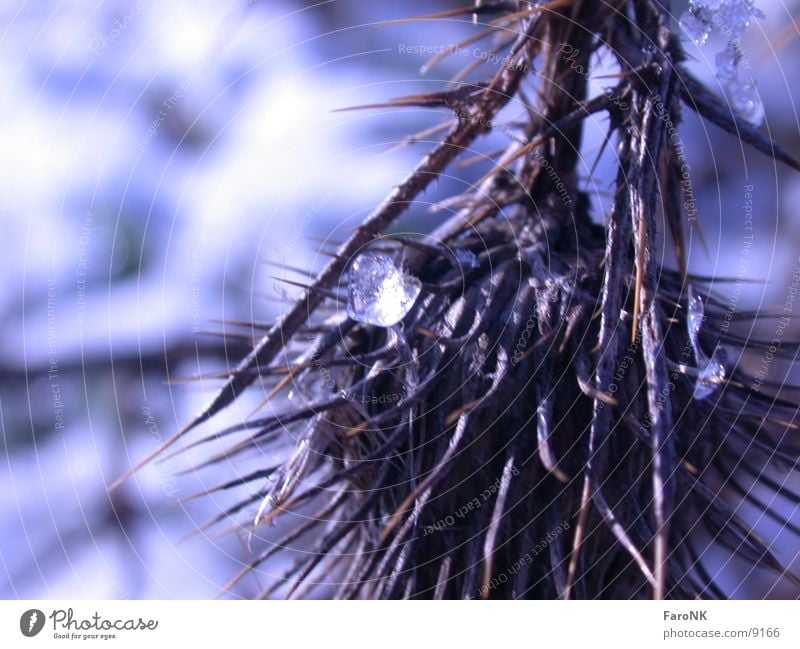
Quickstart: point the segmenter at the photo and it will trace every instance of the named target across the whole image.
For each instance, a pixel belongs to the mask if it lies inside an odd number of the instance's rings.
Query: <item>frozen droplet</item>
[[[689,286],[687,304],[687,330],[689,341],[694,353],[697,372],[697,376],[693,396],[696,400],[702,400],[714,393],[725,380],[727,355],[724,349],[718,343],[710,359],[709,359],[700,346],[699,337],[705,318],[705,307],[703,301],[695,292],[692,286]]]
[[[729,94],[733,105],[736,111],[744,118],[755,125],[760,125],[764,117],[764,108],[754,83],[740,79],[736,79],[728,87]]]
[[[391,257],[385,254],[367,252],[357,257],[350,267],[349,277],[347,311],[349,317],[360,322],[385,327],[391,326],[399,322],[410,311],[421,290],[421,282],[416,278],[404,273],[396,267]]]
[[[699,335],[705,316],[705,312],[704,305],[701,299],[690,285],[688,289],[687,327],[688,337],[694,353],[696,361],[700,363],[701,359],[704,361],[706,357],[699,344]]]
[[[687,11],[680,17],[680,24],[690,39],[698,45],[703,45],[707,42],[710,32],[710,27],[708,23],[696,15],[691,11]]]
[[[737,49],[729,43],[727,47],[716,55],[715,60],[718,78],[725,82],[729,82],[734,81],[737,77]]]
[[[724,85],[731,104],[736,112],[751,123],[758,125],[763,121],[764,110],[754,84],[739,78],[739,63],[742,58],[741,40],[753,17],[763,19],[765,14],[755,6],[753,0],[691,0],[690,9],[681,16],[680,23],[687,35],[698,45],[704,45],[713,33],[724,39],[726,46],[715,58],[717,76]]]
[[[724,349],[718,345],[711,357],[702,367],[698,367],[698,372],[693,395],[694,399],[698,400],[702,400],[713,394],[725,381],[727,372],[726,367],[727,356]]]
[[[464,249],[455,249],[454,254],[456,262],[461,266],[468,269],[476,268],[479,264],[477,256],[472,251]]]
[[[756,17],[763,18],[763,13],[754,6],[753,0],[717,0],[713,4],[717,6],[716,10],[718,17],[719,28],[729,40],[734,40],[740,37],[750,24],[751,18]]]
[[[692,38],[695,34],[704,35],[706,40],[710,32],[719,32],[728,42],[737,40],[749,26],[752,17],[761,19],[765,17],[762,11],[756,7],[753,0],[690,0],[690,9],[683,14],[680,19],[681,25]]]

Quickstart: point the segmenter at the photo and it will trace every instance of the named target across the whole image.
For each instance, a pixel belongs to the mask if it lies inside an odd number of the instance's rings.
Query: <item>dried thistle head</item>
[[[769,385],[743,369],[742,359],[762,352],[762,343],[736,334],[723,304],[685,270],[682,146],[676,135],[682,109],[687,108],[796,169],[800,166],[756,128],[734,115],[686,71],[667,2],[558,0],[535,5],[513,1],[484,2],[447,15],[475,14],[486,20],[504,65],[484,80],[398,100],[395,105],[439,106],[450,111],[447,135],[338,250],[327,267],[228,378],[215,400],[171,443],[230,404],[242,390],[256,383],[274,395],[292,387],[302,398],[279,415],[255,418],[214,435],[245,434],[223,457],[291,441],[283,463],[231,480],[220,488],[253,484],[253,495],[218,518],[246,514],[244,525],[255,527],[287,519],[287,512],[302,511],[300,522],[246,565],[237,579],[295,545],[307,548],[285,576],[261,593],[321,594],[347,598],[664,598],[725,597],[725,593],[703,562],[709,547],[722,547],[755,566],[771,569],[795,582],[768,547],[738,516],[735,494],[754,499],[744,485],[757,481],[799,500],[771,476],[796,467],[794,387]],[[514,98],[528,109],[514,126],[512,142],[478,185],[448,202],[459,209],[444,225],[422,237],[387,236],[388,230],[421,192],[476,140],[497,128],[496,115]],[[607,114],[618,166],[611,212],[591,219],[588,197],[579,187],[584,120],[596,114]],[[364,254],[378,254],[391,277],[418,282],[412,299],[393,298],[402,318],[396,325],[346,308]],[[620,70],[614,89],[588,97],[589,58],[598,50],[613,58]],[[657,257],[656,241],[665,236],[674,244],[677,267],[668,269]],[[762,510],[799,532],[783,515],[756,501]]]

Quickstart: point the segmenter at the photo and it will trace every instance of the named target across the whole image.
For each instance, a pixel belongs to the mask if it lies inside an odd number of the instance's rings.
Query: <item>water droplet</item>
[[[764,115],[764,108],[754,83],[740,79],[737,79],[729,85],[729,92],[734,107],[740,115],[755,125],[759,125],[763,121]]]
[[[726,365],[727,356],[724,349],[718,345],[711,357],[702,368],[700,366],[693,394],[694,399],[698,400],[702,400],[713,394],[724,382],[727,374]]]
[[[696,359],[699,363],[701,357],[704,361],[706,358],[699,344],[699,335],[705,316],[705,312],[704,305],[701,298],[696,294],[693,288],[689,285],[688,292],[687,327],[689,339],[691,345]]]
[[[421,282],[416,278],[404,273],[396,267],[391,257],[385,254],[368,252],[357,257],[350,267],[349,275],[347,312],[349,317],[360,322],[385,327],[391,326],[399,322],[410,311],[421,290]]]
[[[705,307],[703,301],[695,292],[692,286],[689,286],[687,304],[687,330],[689,341],[694,353],[697,372],[697,376],[693,395],[694,399],[702,400],[710,396],[724,383],[726,376],[727,353],[718,343],[710,359],[704,353],[699,343],[699,336],[705,317]]]

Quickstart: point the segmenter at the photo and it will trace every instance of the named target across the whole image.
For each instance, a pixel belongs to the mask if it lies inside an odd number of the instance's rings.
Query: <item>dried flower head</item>
[[[796,466],[800,450],[795,440],[796,387],[772,384],[746,371],[743,360],[770,349],[768,343],[738,335],[724,304],[707,290],[708,280],[686,273],[683,154],[677,128],[685,107],[774,158],[800,169],[797,162],[708,91],[682,67],[683,53],[668,2],[557,0],[540,4],[512,1],[483,2],[445,15],[475,15],[488,23],[481,37],[494,37],[501,67],[481,83],[460,82],[439,92],[402,98],[389,105],[440,107],[450,110],[444,138],[333,255],[328,266],[229,377],[215,399],[174,441],[230,404],[249,385],[267,386],[271,397],[290,387],[300,395],[279,414],[254,418],[213,435],[246,434],[218,460],[288,441],[294,446],[280,465],[233,479],[219,489],[252,483],[254,494],[218,519],[241,513],[254,528],[303,512],[285,536],[256,555],[239,577],[294,546],[307,545],[284,578],[268,585],[262,596],[314,594],[347,598],[687,598],[727,596],[703,560],[712,546],[797,582],[735,510],[740,495],[797,533],[798,526],[752,494],[747,485],[757,481],[798,503],[798,497],[773,477]],[[421,192],[476,140],[501,127],[512,140],[480,183],[447,202],[456,214],[427,236],[388,236],[388,230]],[[618,166],[611,212],[593,220],[588,197],[579,187],[584,121],[594,115],[607,115]],[[614,59],[620,71],[613,88],[589,97],[589,59],[596,51]],[[513,99],[527,108],[511,128],[497,126],[497,114]],[[678,264],[668,268],[657,256],[656,241],[671,240]],[[784,343],[775,353],[793,359],[798,347]],[[749,322],[753,313],[736,313],[732,320]]]

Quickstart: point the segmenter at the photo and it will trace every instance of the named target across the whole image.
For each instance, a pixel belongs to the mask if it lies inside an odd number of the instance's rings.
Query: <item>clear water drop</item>
[[[759,125],[763,121],[764,115],[764,108],[755,86],[754,82],[740,79],[736,79],[729,87],[729,92],[734,107],[740,115],[755,125]]]
[[[699,336],[702,325],[705,318],[705,312],[704,305],[701,298],[696,294],[693,288],[689,285],[688,292],[687,327],[689,339],[691,345],[696,359],[699,363],[701,359],[706,360],[706,357],[699,344]]]
[[[421,291],[421,283],[417,278],[404,273],[396,267],[391,257],[385,254],[367,252],[358,256],[351,265],[349,275],[347,311],[349,317],[363,323],[384,327],[389,327],[399,322],[411,309]]]
[[[695,400],[702,400],[710,396],[724,383],[727,373],[726,366],[727,356],[723,347],[717,346],[711,358],[707,360],[704,366],[698,368],[699,370],[695,385],[693,396]]]
[[[693,396],[695,400],[703,400],[711,395],[724,383],[727,373],[727,355],[724,349],[718,343],[710,359],[703,351],[699,342],[699,337],[705,318],[705,306],[701,298],[697,295],[692,286],[689,286],[687,304],[687,330],[689,341],[694,353],[697,373]]]

